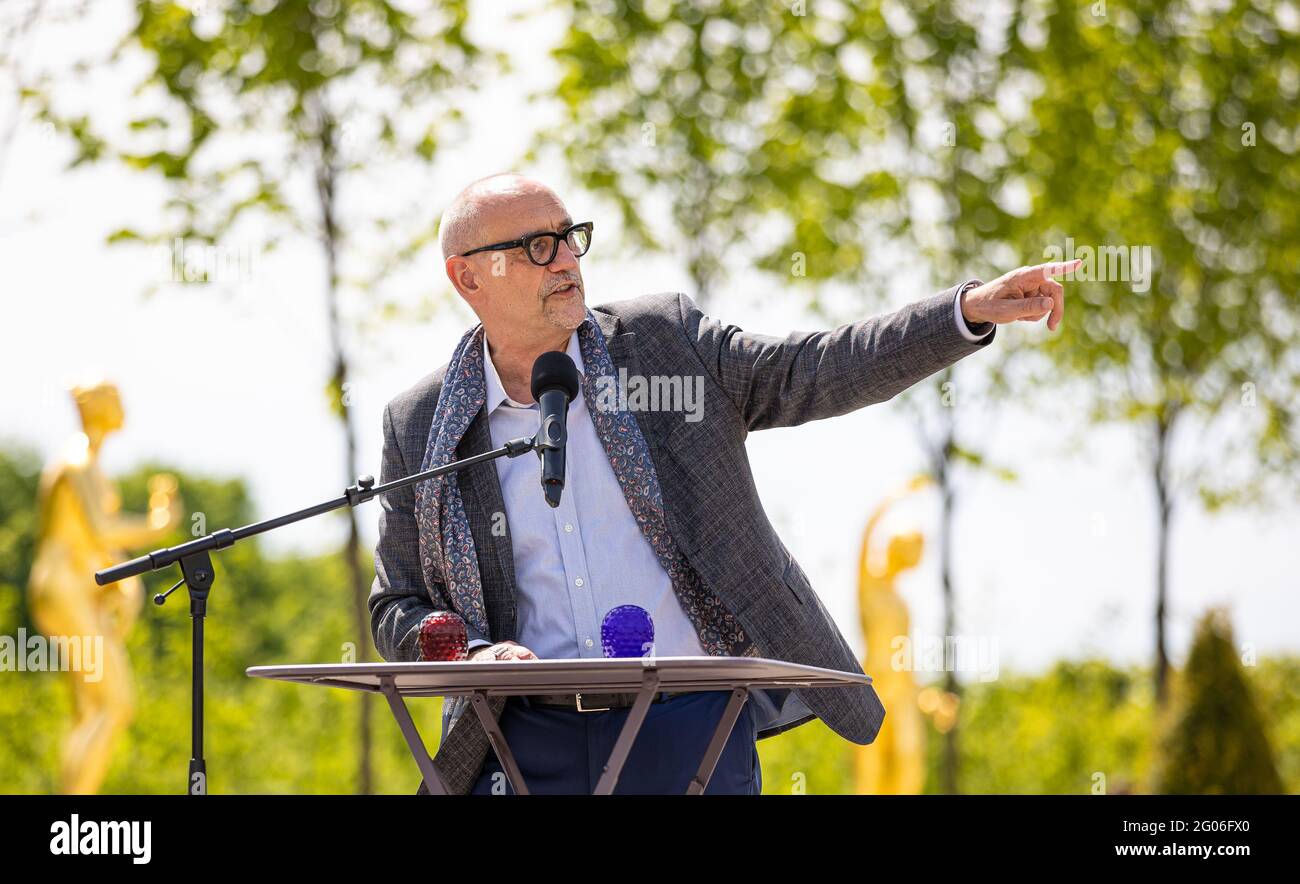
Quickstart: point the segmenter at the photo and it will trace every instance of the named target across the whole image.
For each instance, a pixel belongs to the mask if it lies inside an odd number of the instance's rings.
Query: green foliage
[[[1012,156],[1007,148],[1016,108],[1006,103],[1005,45],[982,7],[939,0],[898,4],[867,2],[795,9],[788,5],[724,1],[686,8],[664,3],[586,0],[571,5],[571,25],[554,54],[564,73],[555,90],[566,118],[540,137],[537,149],[558,146],[578,181],[615,203],[638,245],[681,249],[692,277],[705,295],[725,274],[728,253],[738,249],[783,282],[839,280],[885,293],[898,266],[900,245],[924,256],[934,277],[949,283],[955,274],[982,275],[1016,253],[1006,245],[1007,216],[995,197]],[[651,230],[645,212],[667,202],[674,230]],[[883,279],[869,272],[872,257],[882,260]]]
[[[1275,752],[1276,769],[1288,793],[1300,793],[1300,657],[1282,657],[1264,660],[1250,670],[1249,682],[1271,736],[1270,742]]]
[[[1300,487],[1300,364],[1294,356],[1300,313],[1300,160],[1297,152],[1300,36],[1285,7],[1235,0],[1209,5],[1189,0],[1147,0],[1104,7],[1023,0],[1011,24],[1007,67],[1024,76],[1031,101],[1022,124],[1008,143],[1014,161],[1007,166],[1006,186],[1025,195],[1024,213],[1010,227],[1012,238],[1050,258],[1084,257],[1086,263],[1071,285],[1067,319],[1060,333],[1043,340],[1040,383],[1079,378],[1091,419],[1127,422],[1139,430],[1145,448],[1142,460],[1155,494],[1158,531],[1156,680],[1165,684],[1164,616],[1171,514],[1192,494],[1206,507],[1290,499]]]
[[[1283,11],[1240,0],[1212,8],[1186,0],[1151,0],[1114,7],[1022,0],[1004,18],[979,5],[933,0],[905,4],[861,3],[798,14],[784,4],[714,3],[704,7],[588,0],[572,4],[571,26],[555,53],[564,73],[556,91],[567,115],[540,143],[558,146],[581,183],[615,202],[638,243],[679,247],[703,295],[722,277],[726,254],[775,223],[781,235],[758,263],[789,281],[793,254],[807,257],[806,280],[850,279],[864,270],[864,257],[896,236],[924,256],[936,281],[1052,259],[1072,240],[1078,247],[1151,249],[1150,289],[1136,279],[1080,279],[1071,289],[1070,321],[1043,346],[1060,368],[1089,381],[1095,416],[1138,421],[1167,439],[1175,422],[1194,415],[1202,425],[1218,421],[1200,460],[1185,466],[1183,478],[1210,507],[1260,497],[1266,476],[1287,477],[1282,495],[1300,475],[1296,412],[1300,375],[1292,348],[1300,323],[1300,171],[1295,132],[1300,129],[1300,36]],[[644,214],[658,202],[668,202],[674,231],[651,231]],[[1097,263],[1116,261],[1115,252],[1099,252]]]
[[[1261,711],[1243,671],[1226,614],[1212,610],[1200,621],[1162,741],[1154,779],[1155,791],[1164,794],[1275,794],[1283,791]]]
[[[852,794],[855,789],[853,756],[848,744],[821,721],[814,721],[757,743],[762,770],[762,795],[824,794]]]
[[[327,253],[330,287],[342,284],[373,297],[387,277],[432,243],[427,207],[422,200],[367,213],[349,203],[346,214],[338,208],[348,189],[378,168],[412,175],[427,166],[462,118],[449,90],[474,85],[481,74],[504,63],[500,55],[483,53],[467,36],[468,0],[395,3],[384,0],[212,0],[199,6],[166,0],[134,0],[135,18],[109,58],[93,67],[97,73],[111,67],[144,73],[126,104],[125,121],[68,110],[75,103],[77,66],[50,77],[27,97],[40,117],[78,144],[75,164],[110,159],[163,178],[169,196],[152,229],[121,228],[108,236],[111,243],[219,244],[240,233],[240,223],[249,215],[272,222],[256,247],[269,252],[286,236],[303,234],[321,243]],[[203,269],[186,267],[186,277],[203,279]]]
[[[207,629],[207,744],[214,793],[346,793],[355,789],[359,694],[250,678],[243,673],[248,666],[281,663],[343,661],[353,638],[347,576],[338,556],[267,558],[254,539],[214,555],[218,573]],[[1151,721],[1156,716],[1146,673],[1089,661],[1060,664],[1039,677],[1003,672],[997,682],[969,684],[963,694],[960,730],[963,791],[974,793],[1091,793],[1100,773],[1107,793],[1133,791],[1149,781],[1157,751]],[[1226,746],[1241,745],[1243,722],[1271,733],[1281,779],[1274,791],[1300,792],[1300,658],[1269,659],[1241,674],[1229,639],[1204,637],[1204,627],[1184,677],[1189,689],[1180,742],[1162,751],[1175,759],[1209,744],[1216,758],[1231,757]],[[128,642],[137,694],[135,720],[118,748],[104,791],[128,793],[182,792],[189,745],[189,618],[185,597],[176,595],[163,607],[147,606]],[[55,790],[60,744],[71,717],[71,692],[66,673],[0,672],[0,793],[43,793]],[[0,634],[35,633],[23,602],[33,547],[37,460],[28,452],[0,453]],[[853,793],[853,747],[817,721],[759,743],[765,795]],[[208,530],[246,523],[254,514],[242,482],[177,473],[187,510],[205,515]],[[392,718],[380,713],[375,720],[375,792],[413,793],[420,778]],[[167,465],[145,464],[119,479],[125,509],[144,509],[148,476]],[[410,706],[430,750],[439,742],[441,702],[412,701]],[[927,763],[929,791],[939,782],[941,740],[931,731]],[[166,589],[175,578],[168,573],[146,575],[147,595]],[[1246,682],[1259,705],[1247,715]],[[185,525],[167,543],[184,541],[191,526]],[[1200,769],[1190,761],[1178,770]]]
[[[1144,0],[1107,6],[1102,18],[1087,4],[1024,2],[1012,32],[1010,65],[1032,77],[1034,99],[1024,125],[1011,143],[1016,158],[1009,179],[1030,196],[1015,236],[1028,248],[1065,250],[1067,237],[1079,247],[1125,249],[1102,258],[1111,268],[1068,287],[1073,294],[1063,332],[1046,340],[1044,350],[1057,366],[1087,380],[1094,416],[1139,423],[1164,440],[1177,427],[1198,435],[1197,457],[1169,478],[1214,505],[1250,500],[1270,489],[1282,497],[1295,490],[1300,366],[1293,357],[1300,312],[1300,162],[1297,150],[1300,35],[1280,6],[1233,0],[1211,6],[1186,0]],[[1149,249],[1154,263],[1146,280],[1114,278],[1124,269],[1129,248]]]
[[[1150,688],[1135,672],[1116,669],[1101,661],[1061,662],[1040,677],[1003,673],[996,682],[968,684],[963,691],[959,732],[963,793],[1090,794],[1098,787],[1111,794],[1135,790],[1150,763],[1150,724],[1153,712]],[[927,792],[938,792],[942,747],[931,730]]]
[[[33,561],[37,514],[35,504],[40,474],[40,463],[35,453],[24,448],[17,448],[8,453],[0,452],[0,595],[16,594],[20,600],[19,609],[25,617],[26,613],[25,596],[22,592]]]
[[[616,204],[626,229],[639,246],[679,248],[702,300],[725,274],[727,253],[762,243],[756,263],[789,281],[858,277],[865,262],[865,230],[885,220],[874,202],[900,195],[894,170],[863,163],[864,141],[879,142],[889,125],[887,109],[899,103],[901,84],[871,77],[872,41],[880,35],[882,21],[874,4],[842,11],[848,20],[792,15],[786,5],[723,1],[707,6],[585,0],[571,4],[571,23],[554,54],[563,72],[555,92],[565,117],[540,138],[536,150],[557,146],[580,183]],[[646,209],[666,201],[673,231],[652,230]],[[776,236],[759,236],[765,221],[776,224]],[[793,267],[796,254],[805,260],[800,272]]]
[[[1145,791],[1167,750],[1151,722],[1158,716],[1148,669],[1118,669],[1102,661],[1060,662],[1041,677],[1003,673],[997,682],[968,684],[963,695],[960,731],[963,791],[968,793],[1063,794],[1116,794]],[[1300,658],[1286,657],[1262,661],[1245,674],[1238,671],[1238,703],[1247,685],[1265,711],[1258,724],[1272,734],[1283,779],[1270,790],[1300,793]],[[1205,720],[1204,739],[1221,742],[1237,728],[1226,720]],[[930,740],[927,791],[937,791],[941,747],[935,739]],[[1190,660],[1184,680],[1193,685],[1202,679],[1196,664]]]
[[[213,555],[218,578],[210,600],[206,634],[207,713],[205,742],[213,793],[347,793],[355,790],[360,694],[248,678],[247,666],[299,662],[342,662],[354,638],[347,574],[339,556],[266,558],[255,539]],[[183,588],[160,608],[148,602],[128,642],[135,684],[136,711],[133,723],[117,749],[103,791],[110,793],[182,793],[189,751],[190,671],[190,622]],[[67,673],[0,672],[0,793],[47,793],[55,790],[61,740],[71,722],[72,694]],[[19,626],[36,633],[24,603],[32,547],[36,468],[31,455],[0,456],[0,634],[14,636]],[[178,475],[187,510],[205,515],[208,529],[242,524],[254,517],[251,503],[242,482],[203,478],[172,469]],[[388,715],[374,716],[374,791],[413,794],[420,779],[398,729]],[[119,479],[125,509],[144,510],[147,477],[166,466],[151,463]],[[441,701],[413,701],[410,708],[430,748],[436,747],[441,724]],[[146,575],[146,597],[167,589],[177,576],[171,571]],[[165,543],[189,540],[187,524]]]
[[[1117,668],[1103,661],[1060,662],[1039,676],[1003,672],[995,682],[974,682],[964,687],[959,728],[962,791],[969,794],[1119,794],[1145,791],[1166,751],[1152,723],[1157,715],[1149,672],[1142,668]],[[1199,719],[1201,745],[1224,747],[1213,751],[1220,755],[1230,742],[1240,744],[1240,724],[1229,723],[1229,713],[1244,721],[1240,707],[1249,693],[1259,703],[1254,720],[1256,737],[1266,728],[1276,749],[1277,770],[1281,775],[1253,791],[1300,793],[1300,658],[1286,657],[1264,660],[1244,673],[1237,669],[1235,686],[1229,694],[1205,681],[1195,650],[1183,679],[1203,696],[1214,690],[1219,698]],[[795,776],[802,775],[807,794],[851,794],[854,790],[852,754],[862,750],[842,740],[818,721],[759,742],[764,778],[764,794],[791,795]],[[926,793],[939,794],[943,761],[942,734],[927,726]],[[1196,788],[1185,787],[1177,791],[1210,791],[1222,778]],[[1239,786],[1218,788],[1218,792],[1252,791]],[[1229,643],[1227,654],[1236,657]]]
[[[123,154],[125,160],[198,188],[209,198],[228,192],[223,211],[206,217],[223,230],[251,207],[281,212],[289,205],[283,177],[298,162],[307,168],[348,159],[343,151],[344,123],[364,124],[367,152],[436,142],[437,123],[447,118],[433,115],[416,133],[398,123],[415,103],[448,86],[477,60],[478,50],[465,38],[466,3],[456,0],[418,11],[380,0],[287,0],[273,4],[228,0],[197,14],[179,3],[139,0],[129,44],[145,51],[153,68],[147,83],[160,87],[185,111],[181,150],[156,149]],[[249,150],[251,156],[216,173],[206,173],[200,154],[208,141],[226,131],[284,138],[288,157]],[[133,130],[155,132],[155,144],[164,144],[177,128],[175,120],[152,113],[131,121]],[[180,204],[194,229],[213,230],[201,217],[210,208],[183,198]],[[381,101],[374,92],[348,96],[360,89],[393,89],[398,101]],[[253,188],[234,187],[242,178],[256,182]]]

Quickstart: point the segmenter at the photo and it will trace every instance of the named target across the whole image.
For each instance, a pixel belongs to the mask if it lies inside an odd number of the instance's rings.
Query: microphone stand
[[[191,757],[189,762],[187,794],[207,795],[207,775],[203,749],[204,680],[203,668],[204,631],[207,603],[215,578],[209,551],[227,549],[238,541],[347,506],[354,507],[379,495],[502,457],[514,458],[531,451],[553,447],[551,443],[533,437],[508,440],[502,447],[379,485],[372,476],[362,476],[339,497],[287,514],[234,529],[223,529],[177,546],[161,549],[94,573],[96,584],[103,586],[130,577],[162,569],[179,562],[182,575],[180,580],[165,592],[153,596],[155,604],[161,606],[172,592],[184,584],[189,590],[192,627],[192,670]]]

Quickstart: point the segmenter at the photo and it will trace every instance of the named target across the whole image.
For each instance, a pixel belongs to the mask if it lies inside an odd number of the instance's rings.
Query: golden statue
[[[872,537],[889,506],[931,483],[927,476],[918,476],[902,489],[887,496],[868,519],[861,544],[858,591],[860,616],[867,649],[863,666],[886,710],[886,721],[874,743],[856,750],[856,782],[858,794],[920,794],[924,784],[925,731],[919,706],[917,685],[910,669],[894,666],[900,640],[909,641],[909,616],[906,602],[896,593],[895,580],[900,573],[919,564],[923,548],[923,536],[915,530],[892,535],[885,546],[882,563],[871,558]]]
[[[125,640],[140,612],[144,585],[135,577],[102,588],[94,583],[93,572],[123,560],[126,550],[160,542],[181,517],[175,476],[155,475],[149,481],[149,514],[143,517],[121,513],[118,495],[99,469],[98,456],[104,439],[123,425],[123,413],[118,390],[109,382],[72,389],[84,431],[73,438],[70,450],[47,465],[42,475],[38,495],[37,546],[29,584],[30,607],[36,625],[46,636],[102,638],[101,670],[94,679],[72,672],[76,718],[63,746],[59,783],[64,794],[94,794],[105,777],[115,742],[132,718],[134,697]]]

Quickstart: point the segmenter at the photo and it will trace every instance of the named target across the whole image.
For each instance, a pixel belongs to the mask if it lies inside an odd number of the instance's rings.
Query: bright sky
[[[121,385],[127,425],[104,449],[105,465],[113,473],[154,458],[214,476],[242,476],[250,483],[262,518],[332,497],[344,487],[340,433],[322,395],[328,371],[320,257],[312,242],[290,243],[270,257],[254,257],[247,280],[220,288],[170,285],[148,300],[141,293],[165,271],[157,255],[104,244],[106,233],[157,214],[163,193],[155,181],[105,166],[63,171],[72,149],[56,137],[25,120],[0,179],[0,328],[0,442],[27,444],[48,457],[77,429],[67,386],[89,375],[104,375]],[[977,477],[964,482],[955,528],[955,567],[960,633],[996,638],[1002,668],[1039,668],[1058,658],[1098,654],[1119,661],[1147,660],[1152,650],[1156,515],[1134,435],[1124,428],[1086,428],[1071,394],[1048,387],[1030,401],[998,404],[997,413],[962,417],[986,452],[1021,471],[1015,485]],[[874,504],[923,466],[917,440],[902,408],[887,402],[839,419],[752,435],[748,448],[764,507],[852,644],[861,648],[855,598],[857,550],[864,521]],[[1229,604],[1240,641],[1263,653],[1298,650],[1299,508],[1208,517],[1189,504],[1177,519],[1172,544],[1170,628],[1175,660],[1182,659],[1195,619],[1211,604]],[[522,97],[553,73],[545,54],[559,27],[512,23],[503,10],[533,5],[516,0],[476,4],[476,37],[510,52],[516,70],[469,105],[472,139],[448,147],[424,183],[392,182],[355,198],[404,204],[419,195],[431,221],[460,187],[476,177],[514,167],[537,126],[549,125],[548,109]],[[363,471],[378,473],[384,403],[445,361],[473,315],[451,299],[428,324],[392,325],[350,339]],[[634,255],[617,245],[613,210],[569,184],[560,166],[547,163],[524,170],[555,185],[575,217],[597,221],[595,246],[582,265],[591,304],[653,291],[691,291],[683,265],[670,256]],[[772,335],[820,327],[777,282],[741,272],[717,296],[719,319]],[[925,530],[929,542],[923,564],[900,581],[917,638],[939,633],[941,620],[936,541],[937,496],[930,492],[898,508],[889,524]],[[126,22],[126,3],[102,3],[70,42],[75,49],[101,48]],[[314,551],[339,542],[339,520],[316,520],[278,532],[274,547]],[[103,108],[121,104],[122,84],[98,77],[86,101]],[[1002,328],[994,347],[1049,333],[1040,325]],[[419,268],[426,289],[451,292],[431,254]],[[888,310],[931,293],[902,278]],[[989,361],[983,353],[965,360],[963,370],[976,380]],[[377,503],[360,511],[371,543],[376,535]]]

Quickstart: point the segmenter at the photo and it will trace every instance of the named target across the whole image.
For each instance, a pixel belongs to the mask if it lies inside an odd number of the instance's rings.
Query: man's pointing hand
[[[1077,269],[1082,262],[1080,258],[1070,261],[1048,263],[1017,268],[962,295],[961,311],[966,320],[973,325],[985,322],[1001,324],[1017,321],[1036,321],[1050,314],[1047,324],[1049,329],[1055,331],[1061,323],[1064,309],[1064,287],[1052,277],[1063,275]]]

